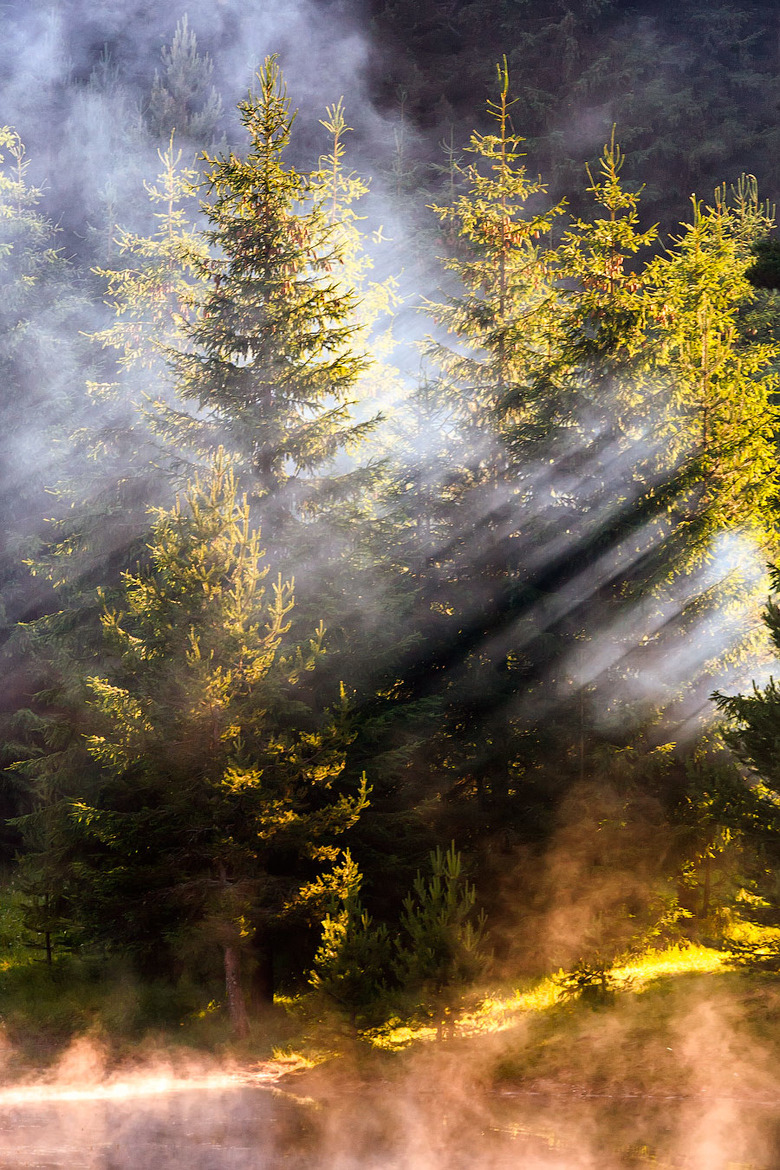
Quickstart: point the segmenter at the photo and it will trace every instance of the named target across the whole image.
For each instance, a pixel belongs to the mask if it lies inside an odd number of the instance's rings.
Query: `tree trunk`
[[[240,977],[240,953],[236,945],[226,945],[224,949],[225,977],[228,1008],[231,1024],[235,1034],[239,1039],[244,1038],[248,1035],[249,1027],[248,1017]]]

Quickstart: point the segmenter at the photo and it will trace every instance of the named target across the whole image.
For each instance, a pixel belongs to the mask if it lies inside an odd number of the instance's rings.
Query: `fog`
[[[372,280],[394,277],[400,303],[392,328],[393,346],[387,358],[392,370],[362,388],[369,396],[358,412],[384,411],[385,422],[358,458],[399,457],[426,488],[437,490],[436,456],[461,441],[446,415],[407,441],[415,426],[413,396],[420,377],[438,376],[424,357],[433,325],[421,308],[445,281],[434,240],[424,242],[414,200],[392,179],[401,144],[411,155],[434,157],[436,129],[425,142],[411,126],[376,109],[369,88],[370,29],[362,9],[343,3],[316,4],[293,0],[278,7],[262,2],[174,3],[163,8],[145,3],[70,3],[5,5],[0,92],[2,119],[17,130],[27,148],[27,181],[42,188],[41,207],[59,229],[52,242],[76,263],[112,264],[120,231],[152,231],[154,224],[144,185],[154,181],[165,136],[149,130],[151,93],[178,24],[185,18],[209,77],[198,103],[222,110],[210,134],[215,148],[243,147],[235,109],[266,54],[278,53],[297,119],[291,158],[308,167],[329,144],[320,122],[326,107],[344,96],[349,126],[347,164],[370,179],[363,231],[381,229],[386,243],[377,246]],[[724,674],[710,666],[755,626],[759,601],[766,590],[761,553],[741,537],[738,557],[722,543],[711,548],[707,565],[631,611],[599,620],[599,597],[610,582],[650,555],[666,533],[656,522],[614,544],[581,572],[566,569],[551,599],[527,612],[499,614],[484,643],[490,653],[580,624],[587,611],[588,650],[556,666],[556,679],[544,692],[547,706],[583,687],[609,720],[617,710],[671,708],[669,736],[693,737],[710,717],[709,693],[716,687],[739,685],[760,669],[755,659]],[[651,438],[604,449],[604,439],[582,419],[577,439],[565,435],[544,448],[512,496],[471,501],[463,510],[462,532],[448,534],[446,546],[420,545],[420,565],[457,555],[476,568],[511,539],[515,563],[527,565],[532,583],[552,579],[554,566],[573,565],[591,540],[638,496],[637,467],[646,476],[657,454]],[[97,423],[94,402],[78,398],[79,368],[88,382],[99,354],[85,346],[83,335],[109,326],[114,318],[98,282],[86,287],[82,278],[76,291],[81,300],[56,339],[56,368],[35,365],[36,395],[42,409],[20,420],[4,474],[7,492],[16,492],[19,469],[33,463],[42,490],[50,491],[61,474],[63,435],[50,425],[65,414],[72,434]],[[149,458],[137,410],[149,387],[138,372],[125,370],[105,426],[129,419],[140,435],[131,459]],[[367,639],[385,620],[386,604],[381,592],[362,596],[358,602]],[[713,612],[703,612],[681,642],[679,620],[709,593],[719,593]],[[748,582],[741,611],[723,586],[737,575]],[[300,587],[319,578],[321,564],[298,562],[295,569]],[[52,334],[50,303],[44,301],[32,326]],[[32,535],[46,535],[47,511],[42,507],[29,518]],[[193,163],[198,146],[179,130],[177,146]],[[79,458],[94,478],[92,457],[76,451],[71,461],[78,481]],[[117,549],[128,535],[104,533],[107,546]],[[171,377],[161,365],[155,392]],[[124,474],[113,460],[106,481]],[[99,471],[92,490],[97,498],[104,486]],[[194,200],[188,212],[201,224]],[[389,323],[378,321],[375,336]]]
[[[680,994],[662,1044],[634,1032],[629,1006],[616,1022],[594,1013],[566,1058],[567,1074],[496,1083],[492,1071],[505,1050],[531,1050],[534,1024],[521,1018],[479,1048],[463,1035],[441,1045],[428,1043],[368,1078],[359,1048],[336,1071],[288,1072],[282,1063],[225,1062],[166,1049],[122,1065],[96,1042],[80,1040],[45,1074],[20,1072],[9,1040],[0,1090],[0,1167],[101,1169],[280,1167],[325,1168],[615,1170],[635,1166],[770,1170],[780,1158],[774,1062],[746,1022],[751,1007],[732,994],[708,996]],[[150,231],[154,223],[143,184],[153,182],[168,135],[151,132],[148,107],[163,53],[183,17],[214,66],[210,82],[222,105],[206,147],[243,149],[235,108],[266,54],[278,52],[293,106],[300,108],[291,158],[304,169],[329,147],[320,123],[326,106],[345,96],[351,167],[372,178],[364,231],[383,229],[370,279],[396,278],[400,307],[386,358],[390,373],[367,385],[359,412],[382,411],[383,421],[359,458],[396,458],[423,489],[434,492],[447,483],[446,453],[464,439],[446,411],[422,427],[414,395],[421,380],[438,376],[428,357],[431,334],[443,341],[422,306],[447,281],[436,260],[440,241],[422,238],[413,198],[393,178],[401,137],[410,153],[434,158],[435,140],[376,107],[369,90],[370,28],[356,5],[298,0],[173,0],[164,6],[140,0],[4,4],[0,45],[0,120],[19,132],[29,159],[27,181],[41,188],[40,208],[57,228],[53,241],[69,265],[73,309],[65,321],[52,320],[50,299],[34,307],[30,326],[57,355],[35,363],[36,409],[14,424],[0,489],[15,500],[30,473],[45,493],[63,468],[63,430],[130,420],[142,436],[119,471],[130,478],[148,457],[142,407],[149,373],[113,370],[119,389],[108,409],[81,393],[100,362],[83,338],[114,321],[99,281],[72,271],[109,263],[120,230]],[[619,609],[603,600],[613,584],[659,556],[669,531],[655,519],[624,524],[648,483],[636,471],[663,465],[663,449],[650,432],[627,445],[585,418],[577,429],[544,445],[518,485],[474,497],[446,538],[420,531],[413,546],[411,571],[430,569],[433,601],[438,600],[435,565],[487,582],[472,591],[472,610],[441,626],[431,658],[413,648],[403,665],[425,680],[444,664],[455,691],[471,687],[474,652],[491,662],[538,647],[544,636],[569,641],[532,688],[513,694],[501,686],[476,698],[488,716],[530,725],[581,698],[598,730],[656,719],[648,743],[693,742],[714,719],[709,693],[762,677],[766,649],[756,619],[767,588],[763,553],[745,531],[713,541],[696,570]],[[576,817],[565,818],[544,862],[549,900],[539,918],[539,952],[560,963],[574,960],[603,908],[652,883],[653,875],[624,873],[620,890],[587,890],[567,833]],[[389,599],[379,579],[348,602],[365,647],[392,642],[406,631],[388,628]],[[47,496],[12,524],[12,553],[44,539],[59,505]],[[530,585],[524,601],[494,587],[486,570],[508,549]],[[332,541],[296,564],[297,587],[312,589],[346,538],[336,531]],[[95,500],[118,470],[95,468],[74,443],[69,475],[89,466]],[[101,542],[108,560],[138,534],[125,516]],[[10,608],[9,622],[45,603],[28,593]],[[204,144],[179,132],[175,141],[189,164]],[[367,651],[364,686],[382,682]],[[154,474],[149,483],[171,496],[170,479]],[[170,373],[159,367],[160,394],[170,393]],[[666,466],[654,488],[681,470]],[[197,227],[204,221],[194,202],[190,212]]]
[[[564,1057],[566,1068],[558,1077],[518,1085],[490,1083],[490,1064],[503,1052],[534,1048],[532,1024],[522,1022],[478,1048],[465,1039],[425,1045],[366,1080],[362,1064],[342,1059],[334,1072],[286,1073],[283,1064],[222,1068],[193,1054],[159,1055],[148,1063],[108,1071],[99,1053],[80,1040],[45,1080],[0,1090],[0,1166],[11,1168],[78,1166],[88,1170],[151,1170],[162,1165],[200,1170],[286,1166],[335,1170],[442,1170],[446,1167],[539,1170],[621,1170],[642,1165],[693,1170],[769,1170],[777,1164],[780,1118],[772,1056],[744,1025],[751,1007],[725,995],[697,999],[698,987],[676,997],[676,1011],[651,1038],[643,1035],[630,1005],[607,1020],[598,1010],[585,1016]]]

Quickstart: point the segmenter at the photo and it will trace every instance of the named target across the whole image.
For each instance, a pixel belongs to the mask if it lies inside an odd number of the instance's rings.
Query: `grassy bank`
[[[481,987],[452,1002],[445,1019],[444,1043],[432,1017],[412,1002],[393,1004],[372,1027],[356,1028],[323,997],[310,992],[278,998],[274,1008],[253,1021],[251,1036],[239,1043],[231,1036],[221,985],[205,986],[183,979],[176,985],[138,979],[124,963],[61,953],[48,965],[38,951],[19,945],[19,902],[10,891],[0,906],[0,1019],[5,1055],[5,1079],[56,1065],[74,1042],[86,1038],[102,1049],[108,1066],[162,1051],[189,1051],[246,1064],[284,1059],[315,1083],[318,1078],[361,1078],[380,1068],[382,1077],[400,1075],[417,1061],[454,1053],[482,1085],[592,1093],[674,1094],[739,1088],[754,1095],[769,1093],[780,1052],[780,975],[739,962],[738,952],[749,941],[760,958],[762,941],[770,951],[776,939],[732,938],[733,950],[685,944],[649,952],[631,962],[591,974],[558,972],[545,978]]]

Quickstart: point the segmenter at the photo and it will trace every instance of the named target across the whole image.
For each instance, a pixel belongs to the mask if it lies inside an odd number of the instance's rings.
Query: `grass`
[[[479,996],[472,993],[468,1000],[452,1018],[451,1032],[463,1038],[499,1033],[517,1027],[520,1022],[570,1001],[572,997],[563,980],[563,971],[519,987],[513,986],[494,989]],[[731,959],[727,953],[709,947],[693,945],[677,945],[658,951],[650,951],[629,963],[615,967],[608,972],[609,987],[614,992],[640,993],[658,979],[695,974],[711,974],[728,968]],[[437,1029],[429,1023],[393,1017],[383,1025],[363,1031],[363,1039],[374,1047],[388,1051],[399,1051],[420,1043],[427,1043],[436,1039]]]
[[[301,1019],[281,1005],[254,1023],[250,1037],[236,1042],[218,989],[201,987],[182,981],[177,985],[139,980],[121,963],[62,955],[50,966],[25,954],[17,962],[6,959],[0,970],[0,1057],[10,1052],[9,1073],[54,1065],[77,1038],[87,1037],[104,1052],[109,1065],[144,1053],[187,1050],[247,1063],[265,1060],[292,1061],[291,1042],[301,1034]],[[296,1067],[312,1059],[309,1053],[295,1055]]]
[[[728,1097],[738,1092],[757,1100],[775,1095],[774,1070],[780,1057],[780,980],[777,975],[736,967],[728,953],[699,945],[652,952],[610,971],[609,992],[598,999],[560,995],[553,1000],[554,985],[534,1001],[521,993],[486,1012],[481,1024],[483,1034],[492,1030],[497,1036],[493,1075],[499,1083],[554,1086],[588,1094],[673,1099],[702,1093]]]
[[[699,945],[678,945],[659,951],[650,951],[629,963],[615,968],[611,974],[615,983],[641,992],[648,984],[664,977],[695,974],[708,974],[726,969],[731,962],[728,952]]]
[[[403,1093],[412,1084],[415,1094],[433,1093],[440,1114],[457,1118],[459,1127],[475,1109],[481,1129],[517,1143],[517,1164],[551,1164],[581,1165],[582,1150],[596,1151],[602,1159],[593,1165],[629,1167],[651,1166],[666,1170],[683,1165],[704,1165],[698,1145],[712,1128],[719,1158],[712,1165],[767,1170],[768,1163],[757,1155],[767,1119],[774,1118],[780,1045],[780,979],[777,974],[736,965],[727,951],[701,945],[679,945],[647,952],[609,970],[606,995],[573,995],[560,975],[494,988],[462,1006],[448,1042],[437,1045],[431,1021],[394,1018],[358,1037],[365,1049],[356,1062],[336,1061],[301,1078],[302,1092],[332,1092],[341,1062],[347,1078],[357,1070],[359,1079]],[[767,940],[752,932],[752,942]]]

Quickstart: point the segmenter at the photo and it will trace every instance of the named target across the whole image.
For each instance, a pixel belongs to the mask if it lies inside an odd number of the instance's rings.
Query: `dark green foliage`
[[[19,861],[15,882],[22,905],[23,943],[39,952],[48,965],[73,943],[69,862],[73,861],[72,836],[65,804],[40,801],[35,809],[19,818],[15,823],[23,831],[24,851]]]
[[[473,914],[477,894],[464,875],[462,858],[452,843],[446,853],[438,847],[430,856],[430,877],[418,872],[412,893],[406,897],[400,922],[401,930],[393,969],[402,986],[430,996],[438,1003],[445,991],[470,983],[484,968],[487,957],[484,946],[485,918]]]
[[[287,640],[293,588],[279,578],[266,596],[258,534],[250,528],[247,503],[238,499],[233,474],[220,458],[205,481],[193,483],[173,509],[157,511],[147,568],[129,574],[102,617],[112,676],[82,676],[81,735],[58,752],[41,750],[22,769],[42,808],[26,825],[31,867],[39,822],[51,835],[59,824],[61,843],[51,849],[32,892],[39,906],[49,897],[51,865],[68,893],[70,914],[84,940],[137,957],[141,965],[175,973],[189,957],[222,949],[237,973],[241,950],[267,949],[271,932],[282,922],[306,926],[339,889],[338,875],[327,876],[339,853],[338,839],[356,821],[367,803],[365,781],[351,787],[340,780],[350,731],[346,710],[318,716],[296,692],[321,653],[322,630],[301,646]],[[240,984],[230,1002],[241,1030]]]
[[[774,804],[780,789],[780,685],[771,677],[763,687],[755,683],[750,692],[733,696],[717,693],[715,698],[719,708],[730,719],[724,735],[729,745],[769,789],[765,794]],[[780,652],[780,606],[770,597],[765,610],[764,621],[776,652]],[[770,573],[774,591],[780,588],[780,570],[775,566]]]
[[[756,288],[776,290],[780,288],[780,240],[773,237],[769,237],[756,241],[752,246],[752,250],[755,256],[755,260],[745,272],[746,279]]]
[[[746,765],[752,775],[749,781],[743,776],[731,774],[730,782],[717,784],[707,792],[707,799],[697,803],[692,819],[700,835],[711,824],[723,826],[722,830],[743,840],[749,850],[743,862],[743,904],[740,910],[750,920],[772,925],[780,925],[780,891],[777,878],[780,865],[780,774],[778,770],[778,749],[780,745],[780,689],[772,676],[763,686],[754,682],[751,691],[735,695],[717,693],[713,696],[719,709],[726,718],[723,737],[738,759]],[[780,650],[780,609],[771,597],[764,612],[764,620],[776,652]],[[776,590],[780,582],[777,567],[771,570],[772,587]]]
[[[343,864],[342,892],[337,902],[323,920],[321,941],[314,958],[314,965],[309,978],[312,985],[348,1012],[355,1023],[359,1013],[376,1004],[386,992],[392,951],[387,928],[384,924],[374,924],[360,901],[361,874],[348,851]]]
[[[456,140],[464,140],[483,116],[480,94],[488,89],[495,62],[506,52],[519,99],[514,112],[515,127],[526,137],[534,169],[542,171],[556,195],[565,194],[579,213],[587,203],[578,185],[584,164],[595,158],[613,123],[636,169],[636,185],[643,184],[650,223],[659,220],[672,231],[692,190],[709,191],[724,179],[746,171],[757,175],[763,189],[777,192],[776,136],[777,66],[775,13],[759,0],[675,5],[669,0],[640,0],[628,6],[615,0],[478,0],[457,6],[437,0],[369,0],[375,32],[372,78],[376,96],[383,108],[397,108],[399,88],[404,94],[405,119],[437,138],[454,126]]]

